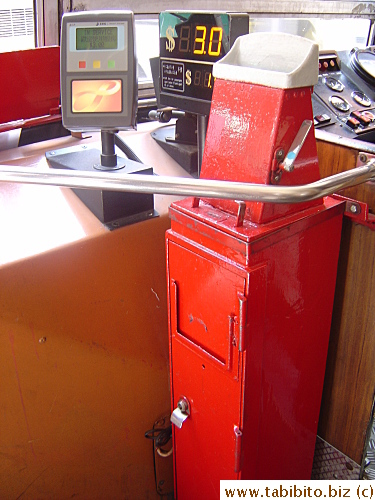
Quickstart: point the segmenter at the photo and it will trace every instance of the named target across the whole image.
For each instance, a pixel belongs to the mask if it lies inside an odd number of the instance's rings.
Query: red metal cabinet
[[[173,375],[173,391],[177,400],[183,395],[191,404],[191,419],[182,426],[191,428],[186,433],[184,427],[176,440],[176,465],[183,470],[186,455],[192,457],[190,464],[191,474],[181,475],[179,485],[184,490],[191,492],[190,479],[198,474],[204,462],[207,474],[216,485],[223,476],[232,479],[237,478],[235,463],[236,441],[235,427],[240,427],[241,383],[239,373],[242,369],[238,345],[233,345],[238,323],[240,304],[239,297],[243,297],[247,282],[246,273],[199,254],[171,241],[167,248],[171,265],[171,335],[173,339],[173,357],[175,361]],[[232,466],[228,468],[228,455],[232,457]],[[221,401],[225,402],[218,413],[218,403]],[[217,428],[213,431],[214,422]],[[210,484],[207,493],[211,492]]]
[[[322,206],[313,207],[271,223],[258,225],[245,220],[242,227],[235,227],[236,217],[202,202],[197,206],[190,198],[173,204],[170,210],[172,222],[171,230],[167,232],[167,268],[169,289],[170,365],[173,410],[182,397],[189,403],[189,415],[180,429],[173,425],[175,489],[177,498],[219,498],[220,479],[306,479],[310,478],[325,367],[339,247],[343,206],[328,197]]]

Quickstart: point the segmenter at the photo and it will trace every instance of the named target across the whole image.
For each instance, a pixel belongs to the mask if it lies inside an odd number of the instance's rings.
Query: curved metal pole
[[[375,180],[375,160],[371,160],[363,166],[331,176],[309,184],[298,186],[279,186],[215,180],[143,175],[139,174],[124,174],[120,175],[116,172],[90,172],[65,170],[61,169],[39,170],[28,168],[4,166],[0,166],[0,182],[8,182],[51,185],[64,187],[132,192],[214,198],[229,199],[241,201],[257,201],[267,203],[298,203],[316,199],[333,193],[345,188],[371,180]]]

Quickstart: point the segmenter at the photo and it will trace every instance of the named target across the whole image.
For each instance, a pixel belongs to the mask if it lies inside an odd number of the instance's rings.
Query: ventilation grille
[[[9,37],[25,36],[30,35],[34,35],[34,27],[33,8],[25,8],[27,9],[22,9],[0,10],[0,38]]]

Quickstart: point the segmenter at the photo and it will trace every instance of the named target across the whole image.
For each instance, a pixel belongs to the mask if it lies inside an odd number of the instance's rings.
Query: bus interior
[[[216,1],[29,0],[0,1],[0,235],[0,499],[88,499],[219,498],[220,479],[375,480],[375,306],[375,2],[306,0]]]

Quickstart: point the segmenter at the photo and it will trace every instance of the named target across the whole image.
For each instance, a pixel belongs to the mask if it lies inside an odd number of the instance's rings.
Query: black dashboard
[[[317,130],[322,129],[341,137],[375,143],[375,78],[372,74],[372,58],[375,64],[375,47],[370,47],[365,50],[354,49],[346,52],[324,52],[319,55],[319,75],[318,82],[315,86],[312,98],[314,125]]]

